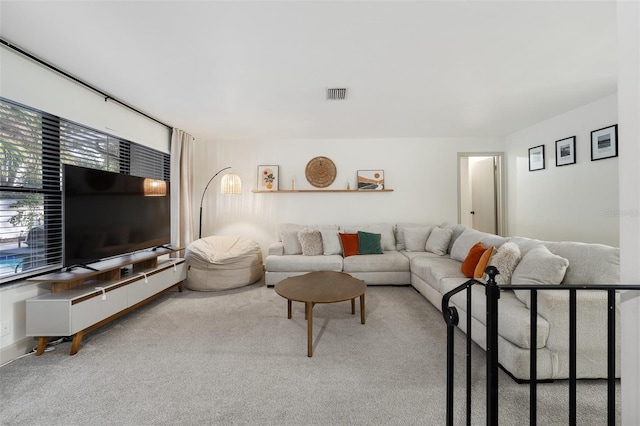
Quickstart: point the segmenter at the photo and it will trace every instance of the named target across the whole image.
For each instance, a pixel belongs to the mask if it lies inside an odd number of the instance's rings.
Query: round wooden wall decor
[[[330,185],[336,179],[336,166],[329,158],[322,156],[314,158],[308,162],[305,171],[306,178],[311,185],[318,188],[324,188]]]

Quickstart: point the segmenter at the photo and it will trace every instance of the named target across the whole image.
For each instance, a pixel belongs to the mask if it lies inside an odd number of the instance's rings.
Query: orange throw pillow
[[[484,274],[486,268],[494,251],[494,247],[488,247],[484,252],[480,258],[473,274],[473,278],[478,279],[482,278]]]
[[[487,249],[482,243],[478,242],[470,249],[466,257],[461,266],[461,269],[466,278],[473,278],[474,276],[475,269],[482,255],[485,251]]]
[[[353,234],[339,233],[339,238],[340,236],[341,243],[343,250],[343,257],[346,257],[358,254],[359,240],[357,233]]]

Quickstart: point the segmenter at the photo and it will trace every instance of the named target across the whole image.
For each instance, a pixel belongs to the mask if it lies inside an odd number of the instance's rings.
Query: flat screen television
[[[170,194],[168,182],[70,165],[63,165],[63,266],[68,268],[78,265],[87,265],[96,261],[168,244],[170,243]]]

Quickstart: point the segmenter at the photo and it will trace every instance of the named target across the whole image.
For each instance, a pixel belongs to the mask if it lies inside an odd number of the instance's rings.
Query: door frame
[[[508,231],[507,227],[506,218],[506,172],[505,167],[504,152],[458,152],[457,157],[457,169],[458,213],[458,223],[462,222],[462,184],[461,179],[462,175],[462,171],[460,166],[462,158],[479,157],[494,157],[496,160],[496,171],[495,175],[496,181],[496,212],[497,234],[502,236],[506,236]]]

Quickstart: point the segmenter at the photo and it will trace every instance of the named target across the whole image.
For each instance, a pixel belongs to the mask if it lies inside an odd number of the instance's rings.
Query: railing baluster
[[[537,290],[534,289],[530,291],[530,351],[530,425],[536,425],[537,421]]]
[[[487,424],[493,426],[498,425],[498,408],[499,404],[498,397],[498,300],[500,296],[500,290],[495,281],[495,276],[500,272],[493,266],[489,266],[486,270],[489,278],[485,286],[485,290],[487,298],[486,306],[487,346],[487,355],[486,359],[487,371],[487,385],[486,389],[487,395],[486,420]]]
[[[467,369],[466,386],[466,395],[467,399],[466,403],[467,421],[467,425],[471,426],[472,391],[472,383],[471,379],[472,375],[472,361],[471,357],[472,343],[472,297],[471,284],[467,288],[467,317],[466,325],[467,323],[466,356]]]
[[[572,426],[576,426],[576,343],[576,290],[572,288],[569,292],[569,372],[569,424]]]
[[[615,346],[616,329],[615,324],[615,290],[608,290],[608,346],[607,350],[608,364],[608,382],[607,389],[608,411],[607,415],[608,421],[608,425],[612,426],[615,425],[615,382],[616,364],[615,359],[616,355]]]

